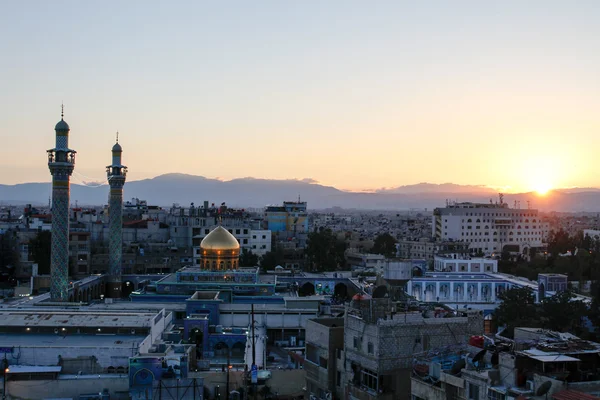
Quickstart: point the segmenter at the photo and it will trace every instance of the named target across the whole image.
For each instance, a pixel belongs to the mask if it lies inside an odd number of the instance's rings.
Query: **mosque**
[[[194,372],[228,364],[244,369],[267,369],[266,347],[268,343],[304,348],[304,329],[308,320],[320,316],[329,308],[323,297],[290,297],[276,289],[287,286],[278,282],[276,276],[260,277],[258,268],[243,268],[239,266],[240,244],[232,234],[219,225],[202,240],[200,264],[184,268],[170,275],[140,276],[122,274],[122,209],[127,167],[122,164],[123,147],[117,141],[111,149],[112,163],[106,167],[109,190],[109,273],[73,282],[68,278],[70,178],[75,166],[75,150],[69,148],[70,128],[62,115],[55,128],[56,146],[48,151],[48,165],[52,178],[51,292],[0,305],[0,348],[9,363],[7,378],[7,392],[17,397],[35,398],[36,384],[28,385],[22,381],[46,379],[53,395],[61,397],[78,397],[84,389],[97,394],[99,390],[90,383],[74,385],[72,379],[87,375],[107,376],[113,381],[103,381],[111,395],[126,392],[133,398],[143,398],[156,383],[172,379],[190,379]],[[11,380],[19,380],[19,385],[11,385]]]

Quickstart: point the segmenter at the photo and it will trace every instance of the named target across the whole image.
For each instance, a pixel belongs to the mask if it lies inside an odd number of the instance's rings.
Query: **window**
[[[358,346],[358,337],[354,336],[353,339],[353,347],[356,349],[360,348]]]
[[[378,388],[378,381],[376,373],[372,371],[365,369],[364,368],[361,372],[361,384],[371,390],[376,391]]]
[[[491,388],[489,388],[488,391],[488,400],[504,400],[506,399],[506,395],[503,393],[501,393]]]
[[[336,376],[336,382],[337,386],[341,386],[341,382],[342,380],[341,375],[341,371],[337,371]]]
[[[480,400],[479,393],[479,386],[476,385],[472,383],[468,383],[468,397],[466,397],[470,400]]]
[[[373,354],[374,352],[374,346],[372,342],[368,342],[368,354]]]

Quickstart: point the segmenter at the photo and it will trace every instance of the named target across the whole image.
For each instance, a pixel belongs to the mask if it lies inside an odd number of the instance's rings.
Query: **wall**
[[[434,386],[427,383],[417,378],[411,378],[411,393],[412,395],[422,399],[433,400],[447,400],[446,394],[444,390],[439,387]]]
[[[93,370],[88,371],[84,370],[83,373],[94,373],[98,372],[97,368],[99,367],[103,370],[110,366],[117,367],[121,366],[128,367],[128,357],[137,354],[137,347],[133,349],[129,349],[121,347],[106,347],[89,345],[85,347],[53,346],[49,347],[43,345],[37,346],[23,347],[19,348],[19,352],[20,356],[18,362],[11,362],[11,364],[26,365],[51,366],[59,365],[59,356],[66,360],[67,364],[66,366],[70,368],[75,366],[70,364],[75,363],[75,359],[80,359],[79,364],[83,367],[87,366]],[[94,343],[92,338],[89,343]],[[91,357],[95,357],[95,361]]]
[[[100,380],[96,374],[93,376],[84,376],[43,381],[38,380],[30,381],[7,381],[7,394],[10,399],[42,399],[50,397],[55,398],[77,398],[83,394],[100,393],[104,388],[109,389],[111,399],[129,399],[128,390],[129,383],[127,375],[120,376],[102,375]]]
[[[304,370],[298,369],[290,370],[271,370],[272,376],[266,383],[271,389],[273,393],[277,392],[280,396],[289,395],[297,395],[302,394],[302,388],[305,384],[305,374]],[[197,374],[204,378],[204,386],[207,387],[212,395],[216,386],[220,386],[221,399],[225,399],[225,392],[227,373],[218,371],[220,372],[202,372]],[[231,391],[244,386],[242,371],[230,371],[230,383],[229,390]],[[194,377],[194,374],[190,374],[190,377]]]

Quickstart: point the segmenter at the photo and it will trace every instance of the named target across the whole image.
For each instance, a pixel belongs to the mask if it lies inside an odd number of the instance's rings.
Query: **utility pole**
[[[255,323],[254,304],[251,304],[251,326],[252,334],[251,332],[252,344],[252,361],[251,378],[256,368],[256,348],[255,327]],[[257,400],[257,382],[253,382],[253,388],[254,400]]]
[[[6,353],[4,353],[3,368],[3,395],[2,399],[5,400],[7,399],[6,388],[7,378],[7,374],[9,371],[8,361],[7,358]]]
[[[228,346],[227,353],[227,366],[226,385],[226,400],[229,400],[230,393],[229,389],[230,375],[230,371],[231,367],[230,360],[231,351],[229,347]]]

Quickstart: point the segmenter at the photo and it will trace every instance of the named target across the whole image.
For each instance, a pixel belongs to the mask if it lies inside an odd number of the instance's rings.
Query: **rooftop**
[[[58,311],[51,312],[43,311],[4,311],[0,313],[0,319],[3,327],[65,327],[81,327],[85,328],[100,327],[127,327],[125,328],[147,327],[151,326],[156,313],[112,313],[104,312]]]
[[[87,347],[105,347],[129,349],[138,349],[139,345],[146,337],[141,335],[106,335],[102,334],[90,335],[69,334],[65,335],[59,334],[39,334],[35,333],[29,334],[16,333],[12,334],[0,334],[0,347],[39,347],[43,348],[54,347],[72,347],[76,348]]]

